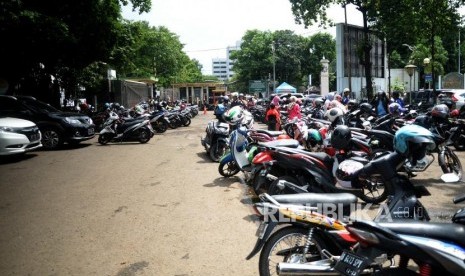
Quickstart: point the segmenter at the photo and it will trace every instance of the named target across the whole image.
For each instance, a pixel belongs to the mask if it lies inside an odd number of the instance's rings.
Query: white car
[[[42,147],[41,140],[41,133],[39,129],[36,124],[32,122],[27,120],[9,117],[0,117],[0,155],[8,155],[21,154]]]
[[[461,110],[460,109],[464,104],[465,106],[465,90],[463,89],[455,89],[451,90],[453,93],[453,95],[451,97],[454,102],[455,102],[456,108],[457,109]]]

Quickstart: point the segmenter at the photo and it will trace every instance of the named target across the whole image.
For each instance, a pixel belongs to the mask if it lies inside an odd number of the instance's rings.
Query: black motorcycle
[[[203,147],[204,146],[207,153],[210,157],[213,162],[218,162],[225,152],[228,145],[228,139],[230,128],[229,124],[217,121],[218,120],[213,120],[208,123],[206,130],[206,136],[200,140]]]
[[[118,114],[113,111],[111,111],[108,118],[105,122],[102,129],[99,134],[98,142],[103,145],[104,145],[110,142],[135,141],[139,141],[141,143],[146,143],[154,136],[154,131],[150,123],[149,117],[141,117],[134,119],[122,119]]]

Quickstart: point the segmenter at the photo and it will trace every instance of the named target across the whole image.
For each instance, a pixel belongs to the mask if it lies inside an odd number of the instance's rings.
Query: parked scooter
[[[338,275],[334,267],[342,251],[349,250],[356,242],[345,230],[346,225],[340,216],[337,207],[341,206],[345,208],[356,201],[355,196],[348,194],[308,194],[278,195],[271,197],[261,195],[262,203],[255,203],[255,209],[262,216],[262,221],[257,232],[257,242],[253,250],[247,257],[248,260],[261,251],[259,265],[260,275],[269,275],[273,272],[277,271],[279,275]],[[433,143],[432,136],[425,133],[417,133],[415,129],[411,130],[407,126],[407,129],[402,130],[398,138],[398,152],[394,152],[373,160],[361,168],[346,177],[347,181],[359,181],[368,175],[377,174],[381,175],[385,183],[389,183],[392,188],[392,194],[388,199],[387,204],[384,208],[380,208],[375,220],[385,221],[390,219],[395,220],[420,220],[429,221],[430,217],[427,211],[418,199],[420,196],[430,195],[424,186],[418,185],[414,186],[408,178],[397,173],[396,168],[403,163],[406,157],[411,155],[416,151]],[[330,219],[324,214],[314,214],[311,208],[317,206],[322,210],[327,210],[332,214],[337,214]],[[269,218],[270,213],[279,218],[289,218],[286,220],[274,220]],[[381,253],[377,257],[384,260],[389,260],[388,256]],[[273,230],[278,226],[289,225],[272,234]],[[297,204],[306,205],[305,207],[292,207]],[[330,205],[331,209],[325,209],[325,204]],[[348,214],[344,210],[343,215]]]
[[[109,116],[105,122],[102,129],[99,134],[98,142],[103,145],[107,144],[109,142],[135,141],[139,141],[141,143],[146,143],[154,136],[154,131],[150,123],[150,120],[146,117],[142,117],[134,119],[121,119],[117,113],[113,111],[110,111]]]
[[[358,241],[360,245],[356,252],[344,251],[336,264],[335,269],[343,275],[358,275],[360,271],[370,268],[380,275],[420,275],[424,276],[435,275],[465,275],[465,209],[460,209],[452,216],[452,223],[397,222],[379,223],[367,221],[356,221],[346,227],[351,237]],[[375,261],[381,252],[388,252],[391,256],[398,255],[400,259],[398,266],[383,267],[381,263]],[[419,274],[407,266],[410,260],[414,261],[418,266]],[[465,201],[465,194],[453,199],[454,204]]]

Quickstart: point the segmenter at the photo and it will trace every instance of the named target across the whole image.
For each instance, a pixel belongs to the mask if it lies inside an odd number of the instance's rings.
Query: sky
[[[296,24],[291,9],[290,0],[152,0],[152,9],[149,13],[145,13],[140,15],[136,12],[132,12],[132,6],[123,7],[123,17],[130,20],[139,21],[147,21],[152,26],[165,26],[172,32],[177,34],[184,45],[184,50],[189,57],[197,59],[203,66],[202,73],[206,75],[212,75],[212,58],[226,58],[226,46],[233,46],[240,40],[247,30],[257,29],[261,31],[292,30],[296,35],[310,36],[320,32],[326,32],[335,36],[335,28],[323,29],[316,26],[311,26],[307,29],[302,25]],[[362,25],[362,15],[352,6],[347,6],[347,24]],[[328,15],[335,23],[344,22],[344,8],[333,6],[328,11]]]

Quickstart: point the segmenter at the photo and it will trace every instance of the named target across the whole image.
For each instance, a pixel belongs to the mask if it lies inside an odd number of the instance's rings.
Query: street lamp
[[[404,67],[410,78],[410,85],[409,102],[411,105],[412,101],[411,103],[412,91],[412,86],[411,79],[412,81],[412,76],[417,68],[418,67],[412,64],[409,64]]]
[[[427,73],[426,73],[428,65],[430,64],[430,60],[427,56],[427,58],[424,58],[423,62],[424,66],[425,70],[424,68],[425,74],[425,83],[426,81],[426,77]],[[428,89],[430,89],[430,83],[428,79]]]

